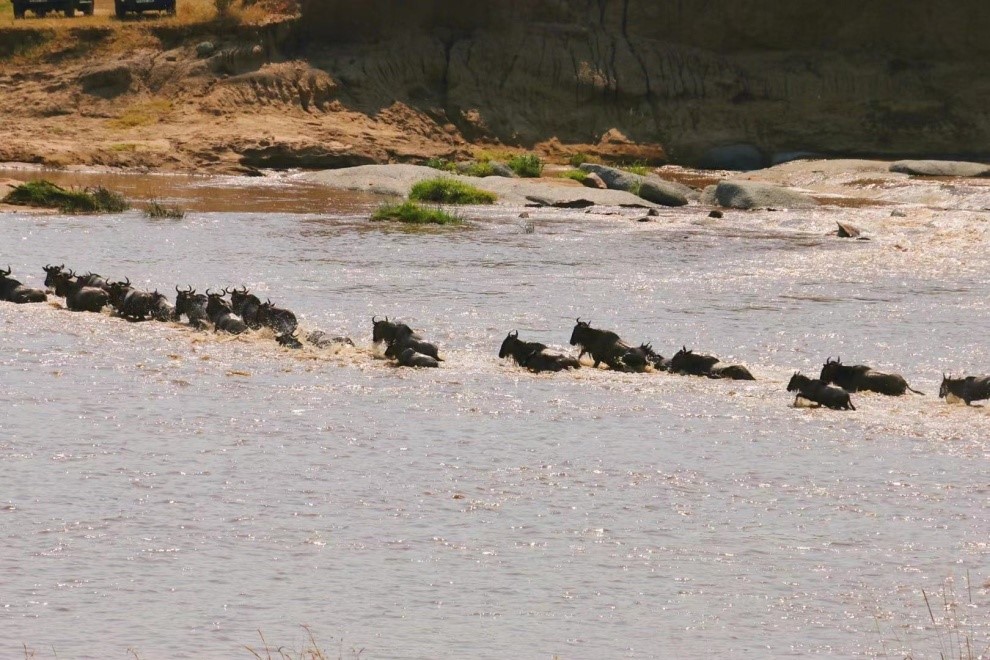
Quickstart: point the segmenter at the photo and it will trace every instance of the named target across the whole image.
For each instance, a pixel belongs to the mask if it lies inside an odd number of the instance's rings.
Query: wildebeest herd
[[[78,275],[63,265],[45,265],[45,289],[27,287],[11,276],[11,269],[0,269],[0,300],[19,304],[45,302],[50,294],[65,299],[65,307],[71,311],[101,312],[108,306],[120,317],[130,321],[186,322],[193,328],[237,335],[251,330],[270,329],[279,345],[300,350],[305,342],[317,348],[355,344],[348,338],[313,329],[300,340],[297,317],[289,310],[275,305],[269,298],[264,303],[244,286],[200,293],[190,286],[176,289],[175,305],[161,292],[140,290],[132,286],[129,278],[113,282],[93,273]],[[531,372],[558,372],[582,367],[581,358],[589,354],[594,369],[604,365],[612,370],[624,372],[659,372],[735,380],[756,380],[746,366],[723,363],[718,357],[694,352],[684,346],[670,358],[663,358],[648,342],[635,346],[623,340],[616,332],[592,327],[590,323],[577,318],[569,343],[581,349],[577,357],[552,352],[545,344],[521,340],[516,330],[507,334],[497,356],[510,359]],[[828,357],[817,380],[795,372],[788,383],[786,391],[796,393],[795,403],[839,410],[855,410],[849,394],[866,390],[892,396],[916,392],[901,375],[882,373],[864,365],[845,365]],[[408,325],[388,318],[372,318],[372,343],[385,346],[384,355],[399,366],[438,368],[443,360],[436,345],[424,339]],[[990,376],[951,378],[944,373],[938,396],[962,400],[968,405],[975,401],[990,399]]]

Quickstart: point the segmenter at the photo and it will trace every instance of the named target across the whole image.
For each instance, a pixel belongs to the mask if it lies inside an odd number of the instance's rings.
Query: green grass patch
[[[409,196],[411,201],[429,202],[451,204],[490,204],[495,202],[498,197],[494,194],[448,177],[439,177],[418,182],[412,188]]]
[[[486,161],[477,161],[469,163],[461,169],[461,173],[468,176],[481,177],[493,176],[495,173],[495,169],[492,161]]]
[[[421,225],[429,224],[444,225],[459,225],[464,222],[459,216],[449,213],[438,207],[434,208],[427,208],[413,202],[407,202],[399,204],[384,204],[375,211],[371,217],[371,221],[395,221],[408,224]]]
[[[431,158],[426,161],[425,166],[442,171],[452,172],[456,170],[456,164],[446,159],[440,158]]]
[[[63,188],[47,180],[36,180],[18,186],[5,197],[3,201],[8,204],[46,208],[54,208],[66,213],[117,213],[127,210],[130,206],[126,199],[118,193],[109,190],[101,186],[82,190],[71,190]]]
[[[523,155],[516,155],[509,159],[507,164],[518,176],[532,178],[541,176],[543,168],[542,160],[536,154],[527,154]]]
[[[646,176],[652,172],[652,168],[645,164],[640,162],[636,162],[624,165],[620,168],[628,172],[642,176]]]
[[[579,168],[583,164],[587,162],[593,162],[591,163],[599,162],[599,159],[593,157],[583,152],[579,152],[570,156],[567,163],[573,168]]]
[[[562,178],[566,178],[571,179],[578,182],[583,182],[588,176],[588,172],[578,169],[573,169],[561,173],[559,176]]]
[[[145,214],[148,218],[157,219],[183,219],[186,211],[177,205],[172,205],[162,204],[153,198],[145,210]]]

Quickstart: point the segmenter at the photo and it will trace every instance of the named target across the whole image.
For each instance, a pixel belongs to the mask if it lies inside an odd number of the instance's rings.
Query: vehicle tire
[[[13,11],[14,19],[23,19],[25,15],[25,7],[15,2],[13,5]]]
[[[83,10],[84,15],[91,16],[94,14],[95,1],[86,6]]]
[[[115,0],[115,13],[118,19],[123,19],[126,14],[126,8],[123,3],[119,0]]]

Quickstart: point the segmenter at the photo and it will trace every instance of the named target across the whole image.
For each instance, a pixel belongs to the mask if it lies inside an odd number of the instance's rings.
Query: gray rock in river
[[[807,208],[816,206],[817,202],[807,195],[785,188],[770,184],[745,181],[722,181],[715,187],[714,196],[718,205],[725,207],[741,209],[770,208]]]
[[[665,180],[655,176],[642,176],[616,168],[592,163],[583,163],[580,167],[583,171],[596,175],[601,178],[609,189],[626,191],[637,195],[648,201],[665,206],[682,206],[687,204],[689,196],[694,192],[691,188],[679,183]]]
[[[590,171],[582,181],[582,184],[586,187],[598,189],[607,189],[608,186],[600,176]]]
[[[767,159],[760,149],[750,144],[736,144],[716,147],[708,150],[701,158],[699,164],[699,168],[743,171],[761,169],[767,165]]]
[[[925,160],[903,160],[894,162],[890,166],[889,171],[914,175],[957,177],[990,177],[990,165],[980,163],[959,161]]]

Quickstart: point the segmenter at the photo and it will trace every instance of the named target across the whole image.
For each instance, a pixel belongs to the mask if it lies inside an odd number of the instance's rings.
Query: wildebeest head
[[[292,349],[302,349],[303,345],[295,333],[287,333],[276,336],[276,342],[281,346]]]
[[[939,394],[939,398],[944,398],[950,394],[953,394],[952,389],[960,383],[963,382],[963,379],[950,379],[943,371],[943,379],[940,386]]]
[[[508,333],[506,337],[503,341],[499,353],[499,358],[504,358],[514,353],[514,348],[521,342],[518,338],[518,331],[513,331]]]
[[[114,305],[119,307],[126,295],[132,288],[129,279],[125,277],[125,281],[114,281],[109,283],[108,292],[110,294],[110,298]]]
[[[821,381],[828,383],[834,382],[842,370],[841,358],[839,357],[833,361],[829,356],[823,366],[820,376]]]
[[[795,372],[789,381],[787,387],[787,391],[791,392],[800,390],[810,382],[810,379],[799,372]]]
[[[382,320],[378,320],[376,315],[372,317],[373,326],[373,343],[379,343],[385,341],[390,341],[394,339],[397,325],[389,320],[387,316]]]
[[[65,269],[65,265],[63,264],[59,266],[47,265],[43,268],[46,273],[46,278],[44,283],[47,288],[53,289],[56,285],[57,280],[60,275]]]
[[[570,339],[570,345],[577,345],[583,343],[587,340],[591,327],[589,322],[582,321],[578,317]]]

